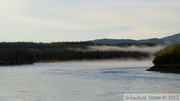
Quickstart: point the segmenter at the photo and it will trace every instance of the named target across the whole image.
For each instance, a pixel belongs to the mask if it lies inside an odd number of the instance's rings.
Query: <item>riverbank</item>
[[[180,64],[175,64],[177,65],[156,65],[152,67],[149,69],[146,70],[148,71],[156,71],[163,72],[172,73],[176,73],[180,74]]]
[[[0,62],[0,66],[12,66],[25,65],[33,65],[34,63],[33,62],[21,63],[6,63]]]

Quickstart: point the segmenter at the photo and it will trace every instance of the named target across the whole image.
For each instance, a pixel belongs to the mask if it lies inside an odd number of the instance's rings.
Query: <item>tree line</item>
[[[75,48],[73,49],[80,48],[86,48],[88,46],[92,46],[96,45],[97,46],[101,46],[106,45],[106,44],[96,44],[89,42],[56,42],[46,43],[42,43],[26,42],[1,42],[0,45],[0,49],[33,49],[45,51],[48,50],[46,51],[53,50],[62,50],[70,48]],[[149,47],[154,46],[158,44],[148,43],[121,43],[123,44],[108,45],[108,43],[107,46],[119,46],[123,47],[132,46],[151,46]]]
[[[95,44],[86,42],[60,42],[44,43],[24,42],[1,42],[0,45],[0,65],[6,65],[13,64],[11,65],[20,64],[31,64],[35,62],[48,61],[59,61],[78,60],[84,60],[103,59],[140,59],[149,58],[150,56],[150,54],[145,52],[129,51],[87,51],[79,51],[78,49],[84,50],[88,49],[88,46],[98,45],[99,44]],[[125,47],[131,45],[129,44],[122,44],[120,45],[115,45],[118,46],[123,46]],[[135,44],[138,46],[145,45],[143,44]],[[146,44],[149,45],[154,45],[152,44]]]
[[[24,50],[14,49],[9,49],[5,50],[0,50],[0,64],[3,65],[9,64],[13,65],[18,64],[30,64],[35,62],[48,61],[60,61],[77,60],[85,60],[102,59],[141,59],[149,57],[149,55],[148,53],[138,52],[133,51],[133,52],[115,51],[85,51],[87,52],[79,51],[70,50],[60,51],[50,51],[46,52],[40,51]]]
[[[12,49],[1,49],[0,52],[0,65],[8,65],[23,64],[30,64],[34,63],[35,59],[34,61],[34,57],[33,52],[28,51],[26,50]]]
[[[154,54],[154,58],[153,63],[156,65],[167,65],[165,64],[169,65],[168,64],[174,65],[172,64],[180,64],[180,44],[171,44],[173,45],[168,45],[168,46],[158,51]]]

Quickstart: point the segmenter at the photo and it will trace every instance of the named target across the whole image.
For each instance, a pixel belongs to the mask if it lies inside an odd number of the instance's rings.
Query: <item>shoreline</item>
[[[104,61],[109,60],[124,61],[128,61],[126,60],[135,61],[146,61],[151,60],[149,58],[141,59],[142,58],[137,59],[127,58],[124,59],[120,58],[115,58],[111,59],[74,59],[70,60],[72,59],[68,60],[44,60],[31,62],[23,63],[16,63],[18,64],[14,63],[10,63],[0,62],[0,66],[11,66],[26,65],[32,65],[36,63],[51,63],[62,62],[77,61]]]
[[[180,64],[176,64],[178,65],[156,65],[146,70],[149,71],[156,71],[166,73],[175,73],[180,74]]]
[[[4,64],[0,64],[0,68],[2,66],[15,66],[28,65],[33,65],[35,63],[26,63],[18,64],[14,64],[2,63]]]

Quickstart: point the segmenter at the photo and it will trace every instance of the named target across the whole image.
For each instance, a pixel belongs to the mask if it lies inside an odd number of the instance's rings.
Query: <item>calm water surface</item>
[[[150,61],[145,61],[141,62],[135,61],[121,61],[123,62],[117,61],[88,61],[90,62],[84,61],[78,62],[71,62],[49,63],[38,63],[33,65],[11,66],[0,66],[0,101],[123,101],[123,94],[132,93],[180,93],[180,75],[178,74],[151,72],[145,70],[152,65]]]

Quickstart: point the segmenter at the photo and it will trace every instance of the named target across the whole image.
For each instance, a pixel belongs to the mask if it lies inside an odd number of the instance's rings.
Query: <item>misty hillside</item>
[[[113,44],[126,43],[137,43],[137,41],[136,40],[126,39],[95,39],[97,40],[89,41],[95,44]]]
[[[161,38],[153,38],[140,40],[126,39],[99,39],[88,41],[89,42],[96,44],[115,44],[130,43],[147,43],[162,44],[180,44],[180,33],[176,34],[174,34],[174,35]]]
[[[162,38],[162,40],[166,43],[171,43],[180,44],[180,33],[170,36]]]

